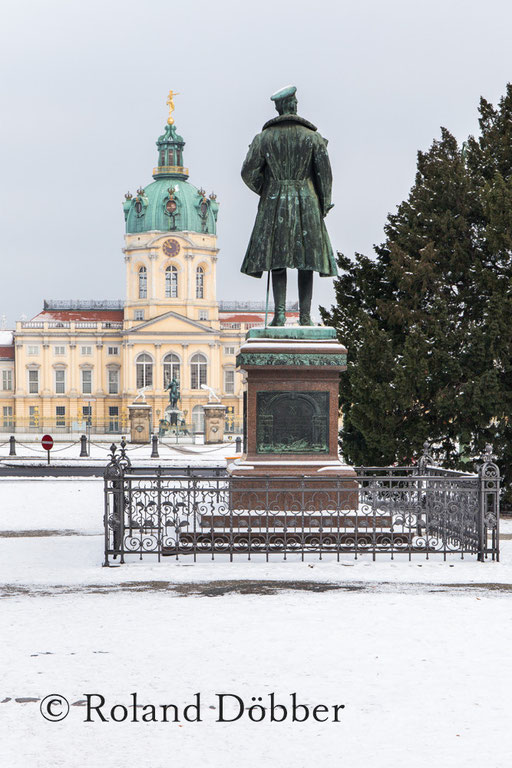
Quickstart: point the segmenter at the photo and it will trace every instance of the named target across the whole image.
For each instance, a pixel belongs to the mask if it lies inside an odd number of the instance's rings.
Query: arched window
[[[202,353],[196,353],[191,359],[190,363],[191,369],[191,389],[200,389],[202,384],[207,384],[207,359]]]
[[[165,274],[165,298],[178,298],[178,272],[177,268],[173,265],[167,267]]]
[[[204,299],[204,271],[202,267],[197,267],[196,272],[196,298],[200,299]]]
[[[152,387],[153,383],[153,365],[152,358],[146,353],[141,353],[136,360],[136,388],[140,389],[144,387]]]
[[[139,298],[147,298],[147,270],[145,266],[141,266],[139,270],[138,276],[139,290]]]
[[[200,432],[204,432],[204,409],[202,405],[195,405],[192,410],[192,427],[194,433]]]
[[[180,361],[177,355],[173,353],[169,353],[164,357],[163,364],[163,384],[165,390],[173,378],[180,382]]]

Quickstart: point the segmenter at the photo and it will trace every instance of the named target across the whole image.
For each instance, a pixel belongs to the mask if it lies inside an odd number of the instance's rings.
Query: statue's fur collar
[[[295,114],[284,114],[267,121],[264,125],[262,130],[264,130],[275,125],[288,122],[298,123],[310,129],[311,130],[316,131],[317,129],[315,125],[303,118]]]

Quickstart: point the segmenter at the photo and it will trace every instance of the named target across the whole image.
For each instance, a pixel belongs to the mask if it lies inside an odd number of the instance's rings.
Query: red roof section
[[[123,310],[44,310],[31,319],[34,321],[61,321],[65,322],[78,321],[121,321],[125,318]]]
[[[0,359],[10,359],[14,360],[14,345],[9,345],[11,346],[0,346]]]

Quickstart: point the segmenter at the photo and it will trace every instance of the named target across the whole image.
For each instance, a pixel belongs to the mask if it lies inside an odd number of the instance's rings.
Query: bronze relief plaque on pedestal
[[[329,419],[329,391],[284,391],[257,391],[257,454],[295,454],[328,453],[329,449],[328,431]]]

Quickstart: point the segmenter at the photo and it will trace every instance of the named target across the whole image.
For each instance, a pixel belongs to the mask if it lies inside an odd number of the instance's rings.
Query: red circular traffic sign
[[[49,435],[44,435],[42,438],[41,442],[43,449],[47,450],[51,450],[53,447],[54,443],[53,438]]]

